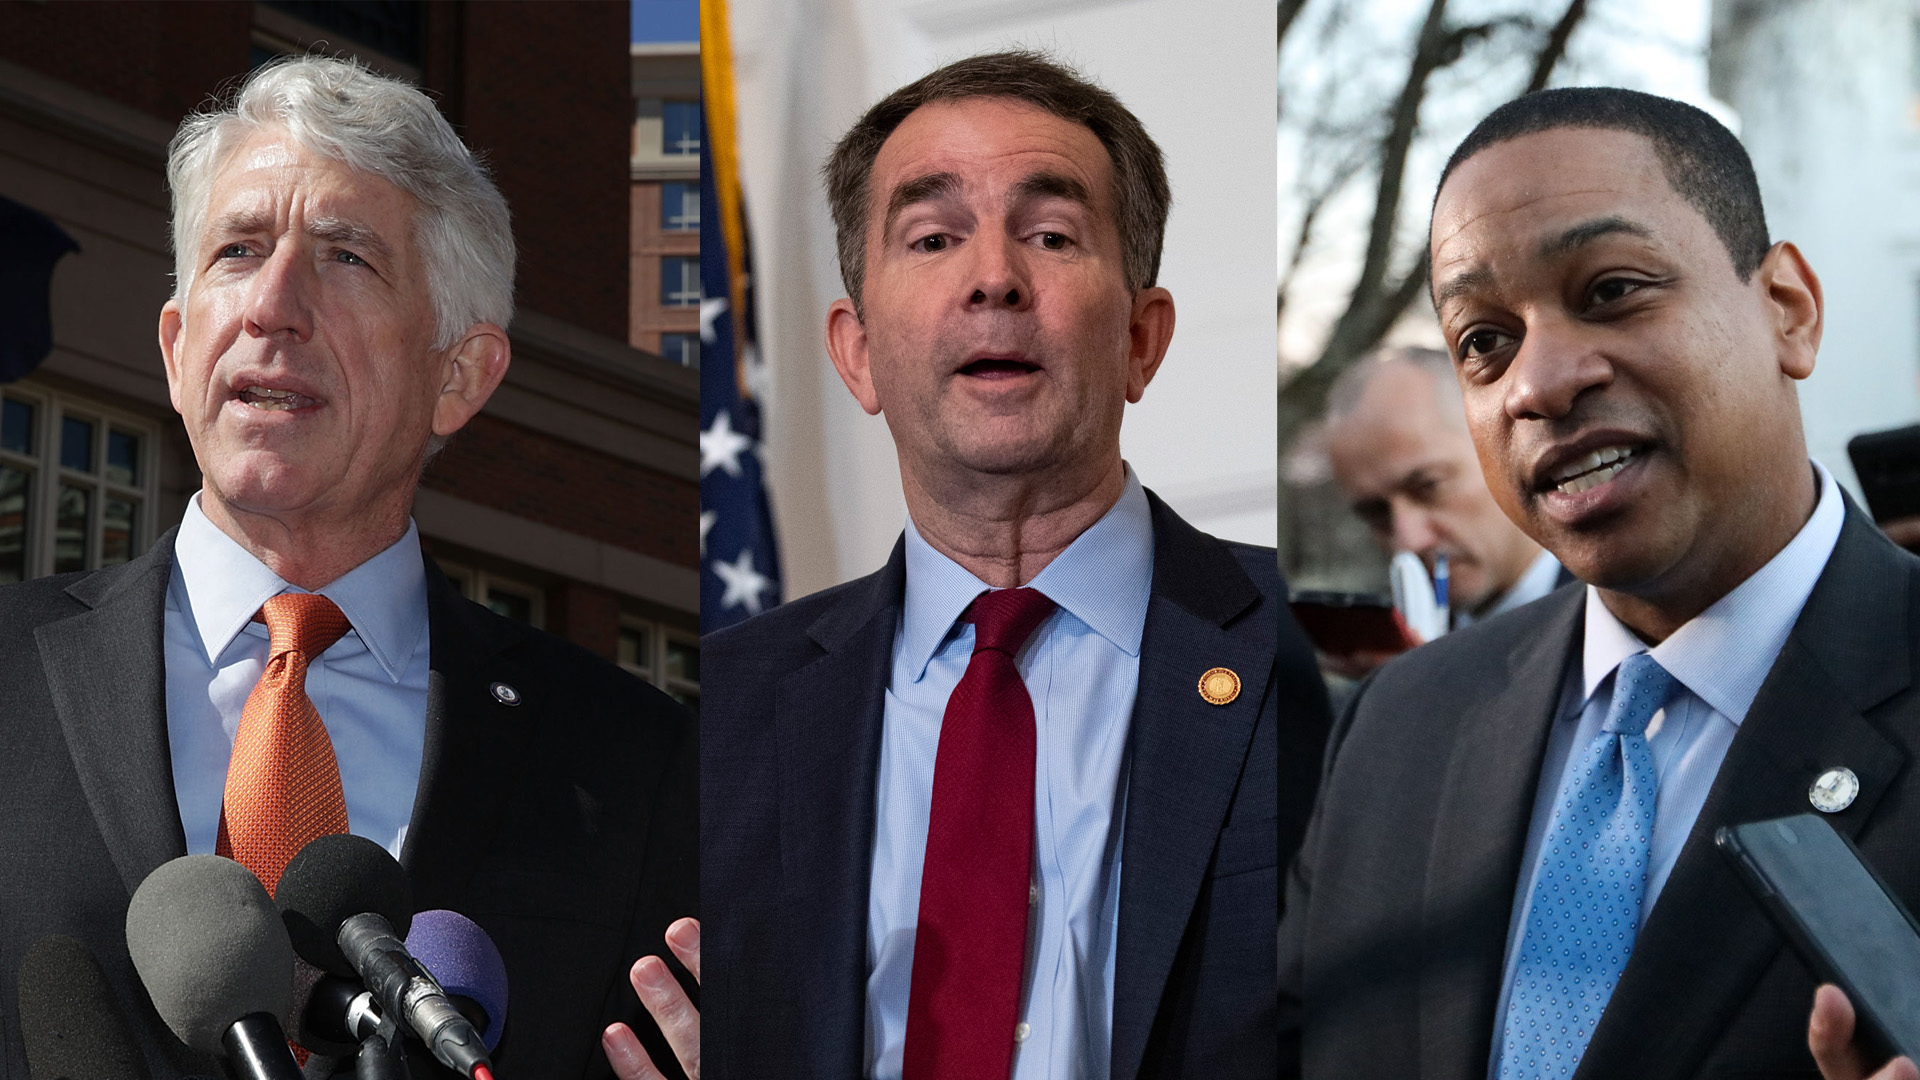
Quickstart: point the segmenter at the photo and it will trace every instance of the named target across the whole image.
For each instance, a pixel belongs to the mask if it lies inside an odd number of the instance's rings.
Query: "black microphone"
[[[215,855],[188,855],[171,861],[154,870],[134,893],[127,915],[127,944],[136,969],[158,1013],[177,1037],[194,1049],[222,1058],[229,1074],[237,1080],[300,1080],[301,1074],[286,1043],[280,1021],[290,1007],[294,952],[276,907],[255,875],[235,861]]]
[[[146,1080],[149,1074],[130,1037],[128,1025],[110,984],[87,946],[66,935],[49,935],[36,942],[25,954],[18,977],[19,1022],[31,1080]]]
[[[316,837],[295,856],[281,876],[276,896],[295,947],[308,961],[338,975],[357,975],[386,1016],[397,1019],[422,1040],[436,1059],[465,1078],[490,1065],[485,1045],[472,1023],[461,1014],[429,972],[407,950],[402,938],[412,922],[411,889],[404,869],[378,843],[350,834]]]

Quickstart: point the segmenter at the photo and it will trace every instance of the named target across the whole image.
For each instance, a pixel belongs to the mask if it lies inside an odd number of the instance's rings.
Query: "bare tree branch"
[[[1403,88],[1390,111],[1388,130],[1380,144],[1378,185],[1365,258],[1344,312],[1337,320],[1317,361],[1299,372],[1280,390],[1278,425],[1281,447],[1289,446],[1300,430],[1323,410],[1326,393],[1340,372],[1378,344],[1427,284],[1427,259],[1419,255],[1407,270],[1389,283],[1408,154],[1418,130],[1419,111],[1433,73],[1457,62],[1470,46],[1509,26],[1538,32],[1538,25],[1524,16],[1508,16],[1470,25],[1452,26],[1445,21],[1446,0],[1432,0],[1418,37]],[[1568,7],[1536,50],[1529,90],[1544,86],[1565,53],[1569,38],[1586,14],[1587,0],[1569,0]]]
[[[1548,35],[1546,43],[1537,56],[1535,66],[1524,93],[1532,93],[1545,89],[1553,71],[1565,53],[1568,41],[1574,29],[1586,15],[1587,0],[1569,0],[1567,7]]]
[[[1305,5],[1306,0],[1278,0],[1277,19],[1277,46],[1284,43],[1289,28]]]

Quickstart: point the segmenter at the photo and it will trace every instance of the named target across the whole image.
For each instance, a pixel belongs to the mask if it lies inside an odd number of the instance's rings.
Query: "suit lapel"
[[[187,852],[174,790],[165,711],[164,625],[166,597],[171,574],[174,533],[168,532],[137,560],[81,578],[66,591],[89,610],[40,627],[34,631],[51,696],[62,726],[71,759],[103,839],[130,894],[156,866]]]
[[[864,1066],[866,937],[880,743],[894,638],[905,594],[904,541],[897,543],[885,568],[858,585],[850,601],[831,610],[807,630],[825,655],[782,679],[776,687],[773,724],[779,752],[780,871],[793,968],[789,976],[798,988],[813,1075],[825,1079],[860,1075]]]
[[[1432,1080],[1457,1080],[1486,1076],[1512,907],[1545,748],[1570,663],[1578,655],[1585,590],[1566,590],[1544,598],[1541,629],[1509,653],[1506,682],[1478,700],[1459,704],[1465,718],[1450,757],[1428,849],[1422,912],[1420,996],[1421,1075]]]
[[[1129,735],[1130,760],[1124,823],[1110,1074],[1117,1080],[1136,1076],[1177,949],[1189,922],[1269,690],[1275,663],[1274,626],[1251,632],[1245,618],[1277,620],[1277,611],[1258,611],[1260,592],[1224,545],[1189,526],[1149,492],[1154,532],[1154,577],[1142,642],[1139,680]],[[1243,680],[1239,696],[1224,706],[1209,705],[1198,693],[1199,678],[1213,667],[1229,667]]]
[[[1583,1061],[1580,1076],[1684,1077],[1693,1075],[1783,943],[1713,844],[1718,827],[1809,811],[1808,791],[1823,770],[1844,764],[1860,777],[1860,793],[1846,811],[1825,817],[1837,830],[1856,837],[1905,763],[1905,754],[1861,715],[1912,682],[1907,663],[1909,577],[1908,563],[1850,504],[1836,548],[1732,744],[1666,886],[1662,890]]]
[[[402,854],[419,908],[456,907],[469,877],[491,847],[503,811],[511,798],[510,784],[547,703],[536,693],[517,693],[513,705],[502,702],[492,690],[496,682],[517,689],[540,685],[536,673],[522,671],[500,654],[514,639],[462,601],[430,558],[427,562],[430,668],[423,762],[410,826]]]

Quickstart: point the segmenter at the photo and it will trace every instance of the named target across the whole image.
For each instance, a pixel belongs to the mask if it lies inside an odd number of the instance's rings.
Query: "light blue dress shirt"
[[[1016,1042],[1014,1080],[1104,1080],[1109,1074],[1127,742],[1139,674],[1139,655],[1153,566],[1152,524],[1145,493],[1130,468],[1125,491],[1114,507],[1027,583],[1059,606],[1031,636],[1016,661],[1034,705],[1036,723],[1034,881],[1020,1024],[1008,1037]],[[973,624],[955,621],[987,585],[926,543],[909,520],[905,533],[906,589],[885,702],[868,919],[866,1075],[883,1080],[901,1077],[918,907],[938,741],[947,699],[968,667],[973,647]]]
[[[1587,746],[1600,732],[1612,698],[1612,676],[1621,663],[1635,653],[1648,652],[1678,683],[1666,707],[1655,714],[1646,732],[1658,780],[1646,891],[1638,926],[1642,930],[1702,807],[1728,749],[1834,549],[1844,520],[1844,504],[1831,474],[1815,462],[1820,494],[1813,515],[1785,548],[1749,578],[1651,650],[1604,606],[1596,589],[1587,587],[1582,664],[1570,673],[1547,745],[1512,914],[1489,1075],[1497,1078],[1505,1016],[1519,954],[1519,943],[1540,866],[1539,850],[1557,794],[1574,759],[1573,748]]]
[[[321,590],[350,620],[354,628],[310,665],[305,686],[334,743],[351,832],[378,842],[399,858],[412,812],[423,757],[429,664],[425,572],[416,528],[411,523],[402,539]],[[265,666],[269,642],[266,626],[251,620],[267,599],[284,591],[303,591],[284,581],[206,518],[195,495],[179,529],[163,620],[167,726],[174,783],[189,854],[214,852],[229,758],[244,705]]]

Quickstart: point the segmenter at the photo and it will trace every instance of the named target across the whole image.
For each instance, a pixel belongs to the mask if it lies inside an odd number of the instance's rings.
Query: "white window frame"
[[[11,399],[28,403],[36,409],[33,443],[26,455],[0,449],[0,463],[29,472],[28,527],[25,545],[25,569],[28,579],[54,574],[58,497],[62,482],[89,489],[88,531],[82,555],[83,569],[100,569],[103,545],[105,497],[120,496],[136,502],[135,520],[129,540],[129,558],[137,557],[150,547],[156,535],[160,441],[160,426],[145,418],[74,394],[55,391],[29,380],[0,387],[0,401]],[[131,485],[108,480],[106,475],[108,435],[115,427],[140,439],[138,474]],[[64,421],[69,416],[93,423],[93,472],[67,469],[60,460]]]
[[[670,641],[691,645],[696,651],[700,648],[698,635],[660,622],[623,614],[620,620],[620,630],[625,631],[639,631],[647,634],[648,654],[640,664],[622,663],[623,668],[671,695],[689,695],[697,702],[700,692],[699,680],[671,677],[665,674],[668,645]]]
[[[461,594],[485,607],[489,598],[496,592],[529,600],[530,625],[538,629],[546,629],[545,614],[545,591],[534,585],[460,564],[436,560]]]

